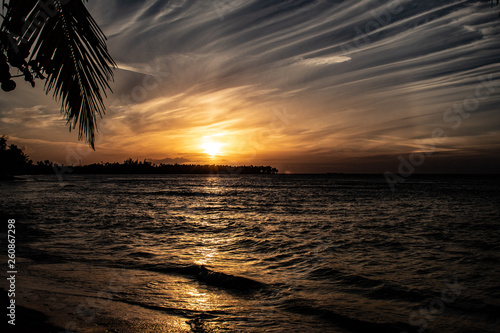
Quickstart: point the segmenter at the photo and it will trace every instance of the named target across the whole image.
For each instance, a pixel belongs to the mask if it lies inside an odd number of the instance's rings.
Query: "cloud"
[[[310,66],[320,66],[336,64],[350,61],[352,58],[345,56],[333,56],[329,57],[319,57],[315,58],[303,59],[299,60],[299,63]]]
[[[108,113],[105,119],[110,125],[97,149],[116,156],[161,159],[165,156],[199,155],[198,141],[205,136],[223,132],[230,148],[237,152],[237,142],[244,143],[249,156],[272,159],[263,164],[273,164],[273,160],[308,156],[308,163],[322,163],[327,155],[359,158],[374,155],[387,156],[415,149],[414,140],[429,137],[433,128],[444,127],[451,138],[443,149],[460,153],[483,144],[493,150],[498,148],[498,138],[484,135],[500,125],[500,77],[498,33],[500,29],[487,3],[453,0],[437,3],[430,1],[327,1],[220,1],[215,6],[213,1],[111,0],[89,2],[88,7],[108,37],[108,46],[119,66],[113,88],[115,93],[107,101]],[[474,93],[480,78],[491,74],[494,91],[456,130],[443,120],[443,113]],[[49,110],[28,112],[32,106],[21,105],[27,109],[17,114],[2,112],[2,125],[23,130],[57,126],[58,113]],[[295,117],[280,125],[280,132],[270,132],[274,109],[282,110],[285,106]],[[14,110],[19,98],[4,97],[0,104],[2,110]],[[32,137],[40,132],[28,132]]]
[[[67,123],[62,118],[58,111],[43,105],[36,105],[36,106],[25,108],[15,108],[10,110],[4,111],[0,113],[0,122],[1,122],[10,126],[16,126],[20,127],[41,129],[58,126]]]

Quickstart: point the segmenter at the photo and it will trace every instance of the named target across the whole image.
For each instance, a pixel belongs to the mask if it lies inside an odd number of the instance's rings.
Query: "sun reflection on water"
[[[196,258],[194,260],[195,264],[200,265],[209,265],[214,262],[214,260],[218,253],[217,249],[210,247],[206,246],[208,247],[203,247],[196,249],[195,254]]]
[[[196,286],[190,285],[186,285],[185,293],[186,297],[185,299],[189,305],[190,310],[203,311],[208,311],[213,310],[217,302],[213,299],[213,295],[210,296],[208,293],[200,291]]]

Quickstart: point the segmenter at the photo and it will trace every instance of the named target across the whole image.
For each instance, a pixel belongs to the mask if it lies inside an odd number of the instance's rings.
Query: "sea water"
[[[53,311],[64,311],[56,306],[59,301],[69,297],[91,297],[146,309],[157,316],[168,315],[183,321],[194,332],[471,332],[498,332],[500,307],[500,180],[491,176],[412,176],[392,190],[381,175],[361,176],[331,175],[75,175],[60,181],[54,176],[30,176],[22,181],[4,182],[0,185],[2,219],[16,218],[19,257],[24,258],[25,273],[38,279],[41,289],[50,287],[54,296],[46,301]],[[68,313],[98,321],[101,314],[126,318],[117,305],[101,309],[98,304],[86,304]],[[111,278],[112,271],[121,273]]]

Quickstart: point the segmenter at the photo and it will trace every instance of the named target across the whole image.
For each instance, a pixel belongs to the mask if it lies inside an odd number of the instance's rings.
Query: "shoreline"
[[[94,267],[79,264],[75,265],[68,263],[61,264],[37,263],[28,259],[19,257],[22,267],[16,278],[16,290],[15,300],[16,308],[15,327],[6,322],[11,319],[7,316],[9,300],[5,283],[1,286],[4,322],[1,326],[7,328],[6,332],[37,333],[91,333],[118,332],[122,333],[171,332],[186,333],[193,332],[194,326],[189,323],[190,319],[153,309],[145,308],[139,305],[126,303],[112,297],[113,291],[111,286],[107,290],[95,291],[83,290],[73,284],[76,278],[73,274],[77,270],[81,279],[83,271],[99,279],[99,273],[105,270],[110,274],[119,274],[119,271],[111,268]],[[132,276],[123,276],[125,282]],[[194,330],[194,332],[206,332],[203,330]],[[127,272],[133,276],[132,271]]]
[[[8,332],[20,332],[24,333],[41,332],[47,333],[58,332],[65,332],[65,329],[49,323],[49,318],[44,313],[21,305],[16,304],[15,313],[15,325],[12,325],[7,322],[4,326],[8,328]],[[3,309],[6,309],[9,304],[9,300],[6,289],[2,288],[2,299]],[[3,320],[10,321],[8,317]]]

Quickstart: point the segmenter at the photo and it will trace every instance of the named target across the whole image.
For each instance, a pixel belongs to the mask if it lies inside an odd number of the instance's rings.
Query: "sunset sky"
[[[494,172],[500,170],[500,20],[497,10],[489,8],[489,1],[329,1],[171,0],[110,0],[104,1],[92,0],[86,5],[108,38],[108,48],[119,67],[106,102],[107,113],[100,123],[95,152],[77,139],[77,131],[69,132],[60,112],[60,105],[43,92],[43,81],[34,88],[17,78],[18,89],[10,93],[0,92],[0,133],[9,136],[12,143],[23,146],[32,160],[48,159],[67,164],[122,161],[129,157],[167,163],[198,163],[271,165],[283,172],[343,172],[382,173],[387,170],[397,170],[401,158],[408,160],[410,154],[424,156],[426,160],[415,164],[416,172]]]

